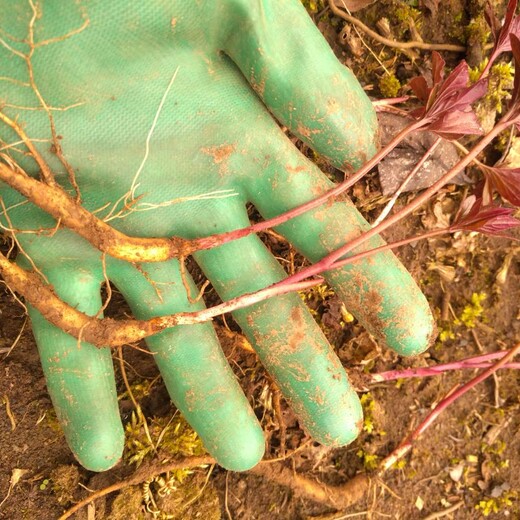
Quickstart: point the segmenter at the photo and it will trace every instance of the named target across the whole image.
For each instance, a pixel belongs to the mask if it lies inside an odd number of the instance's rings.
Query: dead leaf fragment
[[[16,428],[16,421],[14,416],[11,410],[9,398],[8,397],[5,393],[1,401],[5,406],[6,410],[6,413],[10,421],[11,425],[11,431],[14,431]]]
[[[389,196],[393,194],[400,186],[404,180],[424,154],[432,145],[437,138],[432,132],[415,132],[409,136],[384,159],[378,165],[379,176],[383,194]],[[422,167],[407,185],[404,192],[420,190],[429,187],[459,161],[458,151],[452,143],[445,141],[438,145],[433,153],[426,161]],[[382,112],[378,114],[382,145],[386,145],[390,140],[410,122],[407,118],[393,114]],[[450,182],[456,184],[465,184],[469,181],[464,174],[459,174]]]
[[[25,469],[15,468],[12,470],[11,479],[10,477],[9,487],[6,495],[0,504],[0,508],[9,497],[12,491],[17,484],[23,476],[23,475],[29,471],[29,470]]]
[[[451,468],[450,467],[449,474],[450,478],[455,482],[459,482],[463,474],[464,466],[464,464],[460,463],[455,466]]]

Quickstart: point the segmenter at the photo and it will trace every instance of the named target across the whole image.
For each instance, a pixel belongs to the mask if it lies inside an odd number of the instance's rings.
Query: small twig
[[[153,476],[170,471],[181,469],[188,469],[204,465],[215,464],[215,460],[211,457],[207,456],[200,456],[198,457],[188,457],[164,464],[156,463],[144,465],[130,477],[100,490],[95,492],[79,502],[65,512],[58,520],[65,520],[70,517],[75,513],[92,502],[102,497],[130,486],[141,484]]]
[[[356,518],[362,515],[366,515],[367,517],[371,513],[368,511],[364,511],[360,512],[346,514],[341,512],[330,513],[316,516],[306,516],[304,520],[346,520],[352,518]]]
[[[357,35],[365,47],[370,53],[385,72],[386,74],[390,74],[386,66],[372,49],[365,41],[363,37],[359,31],[357,26],[354,24],[354,29]],[[349,17],[351,15],[350,11],[348,8],[344,0],[341,0],[342,4],[344,8],[347,12]],[[343,36],[345,31],[345,27],[340,34],[340,39],[343,40]]]
[[[275,383],[272,383],[273,406],[278,422],[280,434],[280,455],[282,458],[285,457],[286,452],[285,448],[286,440],[286,426],[283,417],[281,406],[281,393]]]
[[[484,349],[482,345],[474,328],[472,328],[471,330],[470,328],[471,334],[477,347],[479,351],[479,352],[483,353],[484,351]]]
[[[229,477],[230,473],[229,470],[226,474],[225,483],[225,493],[224,504],[226,513],[229,520],[233,520],[231,513],[229,509],[228,496],[229,498]]]
[[[134,396],[133,392],[129,383],[126,371],[125,363],[123,355],[123,347],[118,345],[118,359],[120,367],[120,370],[123,380],[125,386],[128,394],[136,411],[140,408]]]
[[[464,505],[464,501],[460,501],[445,509],[441,511],[435,512],[430,514],[422,520],[435,520],[443,517],[454,512]]]
[[[11,409],[10,404],[9,398],[8,398],[7,394],[4,394],[2,401],[5,406],[6,412],[7,417],[8,417],[11,424],[11,431],[14,431],[16,428],[16,421]]]
[[[348,22],[358,27],[371,37],[383,44],[390,47],[400,49],[411,49],[415,48],[424,50],[450,51],[455,52],[464,52],[467,50],[465,46],[452,44],[439,44],[416,41],[400,42],[386,38],[368,27],[358,19],[351,15],[343,11],[336,5],[335,0],[329,0],[329,6],[334,15],[339,17]]]

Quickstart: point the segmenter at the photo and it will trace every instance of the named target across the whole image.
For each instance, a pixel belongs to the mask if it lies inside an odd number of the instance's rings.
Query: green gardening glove
[[[312,199],[333,187],[330,181],[292,145],[274,118],[340,169],[355,169],[376,151],[377,126],[372,106],[351,72],[339,63],[298,0],[150,0],[145,3],[125,0],[40,0],[32,11],[30,0],[0,0],[0,109],[11,118],[17,120],[51,166],[60,184],[73,194],[68,173],[52,151],[49,118],[41,103],[43,99],[53,116],[63,154],[74,169],[84,207],[131,236],[197,238],[249,226],[245,203],[252,202],[264,218],[272,217]],[[318,441],[329,446],[345,445],[357,437],[362,419],[361,406],[342,366],[298,295],[278,296],[234,313],[235,318],[298,416],[302,427]],[[264,455],[263,433],[219,346],[211,323],[171,328],[147,339],[173,402],[201,437],[207,450],[226,468],[243,471],[255,465]],[[120,459],[125,438],[119,415],[110,350],[81,343],[49,323],[32,307],[30,315],[52,401],[70,447],[81,464],[94,471],[107,470]],[[402,355],[414,355],[427,348],[433,329],[428,305],[412,279],[391,253],[382,253],[325,275],[350,310],[375,337]],[[65,302],[92,316],[102,308],[100,286],[105,280],[101,253],[76,234],[61,227],[54,233],[23,233],[56,226],[56,221],[4,184],[0,193],[7,210],[2,224],[16,229],[22,252],[17,261],[27,269],[38,269]],[[189,303],[177,260],[136,266],[107,256],[106,275],[127,300],[135,316],[142,319],[203,308],[203,303]],[[193,255],[223,300],[263,288],[284,278],[285,272],[255,234]],[[332,201],[276,228],[313,263],[370,227],[348,200]],[[33,176],[40,175],[37,166],[11,128],[0,126],[2,161],[14,160]],[[379,246],[383,241],[375,238],[366,247]]]

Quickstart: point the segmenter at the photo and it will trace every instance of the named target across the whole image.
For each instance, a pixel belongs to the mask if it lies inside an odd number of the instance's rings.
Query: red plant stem
[[[497,135],[513,122],[508,120],[512,112],[508,112],[500,122],[487,134],[482,139],[467,155],[430,187],[399,211],[371,229],[363,233],[343,246],[327,255],[321,260],[309,267],[302,270],[287,278],[278,284],[293,283],[302,280],[306,278],[326,271],[338,266],[335,262],[340,258],[369,239],[378,234],[407,216],[424,203],[464,168],[472,162],[473,158],[477,156]]]
[[[410,435],[388,456],[381,462],[380,471],[385,471],[408,452],[412,447],[413,442],[430,426],[447,407],[471,389],[494,373],[499,369],[504,367],[516,354],[520,352],[520,343],[517,343],[512,349],[508,351],[500,358],[498,362],[488,368],[466,383],[462,386],[456,389],[439,402],[432,411]]]
[[[447,371],[465,369],[487,368],[493,365],[489,362],[494,359],[499,358],[509,351],[500,351],[495,353],[468,358],[448,363],[425,367],[413,368],[398,370],[394,370],[371,374],[369,374],[370,379],[370,383],[376,383],[400,379],[418,377],[428,377],[438,375]],[[508,363],[500,368],[516,369],[520,369],[520,363]]]
[[[202,238],[193,240],[193,251],[203,250],[215,247],[223,244],[282,224],[325,203],[329,198],[337,196],[345,191],[356,182],[369,172],[401,142],[412,132],[420,129],[426,124],[424,120],[419,120],[412,123],[399,132],[389,143],[366,163],[353,175],[342,182],[332,189],[320,196],[275,217],[269,219],[244,228],[228,232],[217,234]]]
[[[475,369],[482,368],[487,368],[493,366],[493,364],[489,362],[477,362],[468,364],[460,363],[454,363],[443,365],[439,365],[422,368],[408,369],[385,372],[378,374],[374,374],[369,383],[377,383],[386,381],[390,381],[398,379],[404,379],[417,377],[421,378],[435,376],[451,370]],[[520,363],[509,363],[500,368],[520,370]]]
[[[341,267],[377,253],[400,247],[419,240],[430,238],[451,232],[451,228],[443,228],[434,230],[398,241],[384,244],[384,245],[365,251],[356,254],[341,260],[334,262],[330,265],[329,269],[333,269]]]
[[[173,315],[156,318],[153,320],[157,323],[161,323],[161,327],[200,323],[211,319],[217,316],[249,306],[269,298],[295,291],[303,290],[325,282],[322,277],[316,277],[306,281],[299,281],[288,284],[284,283],[286,279],[253,293],[249,293],[236,297],[221,304],[199,311],[177,313]],[[449,227],[437,230],[433,230],[423,234],[391,243],[357,254],[333,264],[333,268],[339,267],[379,252],[391,249],[422,239],[429,238],[449,232]]]

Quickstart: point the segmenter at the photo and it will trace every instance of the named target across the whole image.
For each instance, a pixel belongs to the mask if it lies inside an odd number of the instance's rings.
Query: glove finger
[[[247,470],[259,462],[264,452],[264,437],[260,426],[248,402],[240,388],[221,350],[212,325],[206,323],[198,325],[177,326],[147,339],[148,345],[154,356],[172,400],[201,438],[206,448],[224,468],[238,471]],[[181,277],[178,261],[143,265],[143,273],[127,263],[110,260],[108,264],[108,275],[125,297],[136,317],[142,319],[205,308],[201,301],[195,304],[189,303]],[[184,279],[190,286],[192,295],[196,295],[198,290],[188,274]]]
[[[233,315],[254,347],[267,370],[276,381],[309,434],[323,444],[334,446],[347,444],[357,437],[362,420],[362,410],[357,396],[350,384],[339,360],[298,295],[290,294],[273,298],[250,307],[237,311]],[[285,273],[270,253],[255,235],[213,249],[196,253],[195,258],[223,300],[265,287],[285,277]]]
[[[261,0],[253,2],[246,0],[233,1],[233,14],[224,50],[238,66],[252,87],[275,116],[280,121],[311,147],[332,161],[335,166],[342,169],[358,167],[376,152],[377,120],[369,99],[352,73],[338,61],[328,44],[311,20],[299,0]]]
[[[414,355],[426,350],[433,339],[435,327],[427,301],[410,275],[391,251],[378,254],[326,273],[325,277],[335,289],[350,312],[355,315],[368,331],[398,353],[405,355]],[[279,139],[277,144],[271,147],[271,162],[264,176],[258,177],[250,192],[250,198],[265,218],[272,217],[310,200],[330,189],[333,185],[317,167],[297,151],[288,140]],[[277,228],[300,252],[314,263],[371,227],[348,199],[326,204],[282,225]],[[380,246],[385,242],[379,237],[375,237],[350,254]]]
[[[39,351],[48,389],[58,418],[70,448],[80,463],[86,468],[93,471],[104,471],[109,469],[119,461],[124,447],[124,433],[120,419],[115,382],[110,349],[99,349],[88,343],[81,342],[47,322],[37,310],[28,305],[34,334]],[[101,307],[100,286],[101,280],[85,270],[67,269],[62,267],[44,271],[46,276],[60,298],[86,314],[95,315]]]

